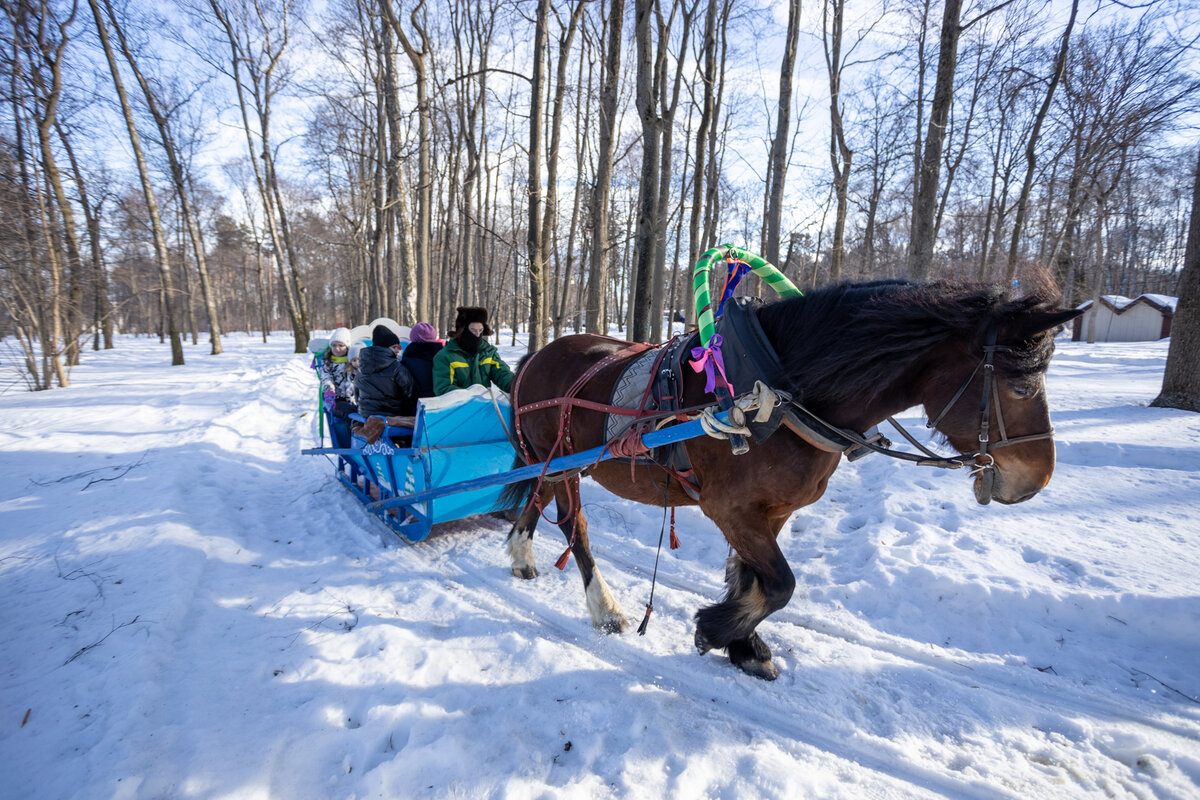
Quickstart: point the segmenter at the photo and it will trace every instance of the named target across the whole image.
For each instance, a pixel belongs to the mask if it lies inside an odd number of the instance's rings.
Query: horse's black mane
[[[1020,341],[1003,341],[1004,323],[1018,323],[1035,311],[1047,312],[1057,307],[1058,292],[1050,285],[1020,297],[997,285],[941,280],[925,284],[899,280],[880,280],[862,283],[844,283],[818,289],[802,297],[790,298],[759,307],[758,319],[784,365],[792,391],[808,401],[868,401],[897,380],[936,347],[956,338],[980,356],[987,329],[993,323],[1001,326],[1002,343],[1014,348],[997,355],[997,369],[1011,378],[1039,374],[1045,370],[1054,349],[1051,331]]]

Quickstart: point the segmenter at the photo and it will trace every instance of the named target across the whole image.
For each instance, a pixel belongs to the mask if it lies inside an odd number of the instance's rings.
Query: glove
[[[323,401],[326,406],[332,406],[334,402],[335,398],[335,391],[326,389],[323,393]]]

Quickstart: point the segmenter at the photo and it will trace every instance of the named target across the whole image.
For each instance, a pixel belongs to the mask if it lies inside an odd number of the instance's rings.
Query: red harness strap
[[[570,417],[571,409],[578,406],[611,413],[630,413],[630,410],[582,399],[575,396],[599,371],[612,364],[651,349],[653,345],[642,343],[633,343],[606,356],[588,369],[574,382],[563,397],[548,399],[523,406],[519,405],[519,389],[521,380],[528,370],[529,361],[518,374],[511,389],[515,435],[527,465],[532,462],[521,427],[521,418],[526,413],[555,406],[559,407],[558,436],[545,459],[542,471],[529,501],[537,506],[541,515],[546,517],[540,503],[540,492],[547,473],[549,462],[558,455],[574,452],[570,431]],[[549,522],[558,526],[568,518],[572,519],[572,530],[567,548],[555,563],[560,570],[565,567],[576,538],[578,477],[569,478],[566,485],[568,506],[561,520]],[[612,341],[625,342],[607,337],[603,337]],[[537,352],[530,359],[536,358]]]
[[[547,399],[522,406],[519,402],[519,391],[522,379],[528,371],[529,364],[541,351],[534,354],[519,373],[511,389],[511,397],[514,410],[514,431],[523,456],[527,464],[532,462],[522,430],[521,420],[523,415],[530,412],[558,406],[560,410],[559,435],[546,460],[555,458],[555,452],[565,442],[567,452],[571,452],[572,443],[569,427],[570,409],[577,406],[608,413],[617,413],[637,416],[640,410],[627,409],[583,399],[576,396],[599,371],[612,364],[639,354],[655,346],[644,343],[633,343],[608,355],[594,364],[577,379],[562,397]],[[622,341],[606,337],[602,337],[614,341]]]
[[[559,408],[558,435],[547,456],[530,500],[538,509],[540,515],[553,525],[560,525],[571,517],[572,529],[568,547],[556,562],[556,567],[564,569],[575,541],[578,497],[578,477],[570,477],[566,483],[568,506],[561,519],[554,521],[547,519],[540,502],[541,489],[546,477],[549,462],[558,456],[574,452],[570,430],[571,410],[578,407],[600,412],[637,417],[649,416],[645,410],[653,385],[653,378],[670,348],[642,343],[632,343],[600,359],[577,378],[563,396],[519,405],[519,389],[530,362],[541,352],[536,352],[519,372],[511,389],[515,436],[526,464],[533,463],[522,431],[521,420],[526,413],[555,407]],[[651,382],[647,385],[637,410],[583,399],[576,396],[599,371],[613,364],[656,348],[663,348],[651,371]],[[617,455],[630,457],[631,478],[636,465],[632,457],[647,451],[641,443],[642,431],[635,422],[623,436],[609,444],[609,451]],[[682,485],[691,484],[691,471],[682,473],[661,463],[662,468]],[[674,525],[674,507],[671,511],[671,549],[680,547]],[[611,337],[601,337],[613,342],[626,343]]]

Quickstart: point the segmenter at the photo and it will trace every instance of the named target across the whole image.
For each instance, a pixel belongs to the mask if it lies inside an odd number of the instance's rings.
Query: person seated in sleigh
[[[321,386],[323,406],[330,414],[330,434],[336,447],[350,447],[348,416],[357,411],[354,379],[349,363],[349,349],[352,343],[351,331],[344,327],[339,327],[332,333],[328,347],[323,354],[317,355],[316,368]]]
[[[373,443],[388,425],[411,428],[417,387],[410,371],[400,361],[401,346],[399,338],[387,325],[377,325],[372,331],[372,344],[362,350],[359,356],[359,371],[356,381],[359,413],[368,420],[362,431],[356,428],[355,432],[366,436],[369,443]]]
[[[512,371],[499,355],[496,347],[485,339],[493,333],[488,324],[488,314],[486,308],[465,306],[458,308],[452,337],[433,359],[433,389],[436,395],[443,395],[455,389],[465,388],[476,384],[484,386],[494,385],[502,391],[509,392],[514,376]]]

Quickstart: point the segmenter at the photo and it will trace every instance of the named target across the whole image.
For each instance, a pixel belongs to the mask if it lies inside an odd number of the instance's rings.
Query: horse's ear
[[[1069,322],[1084,313],[1084,309],[1059,309],[1048,311],[1035,311],[1014,320],[1009,324],[1004,332],[1017,341],[1026,341],[1045,331],[1056,328]]]

